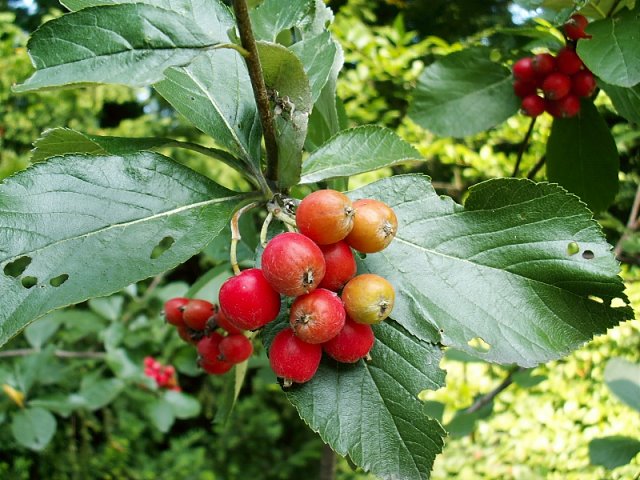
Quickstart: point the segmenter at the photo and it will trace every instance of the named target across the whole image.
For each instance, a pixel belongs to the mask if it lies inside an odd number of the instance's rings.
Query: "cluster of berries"
[[[224,283],[219,292],[220,308],[207,300],[174,298],[165,303],[164,311],[167,322],[176,326],[181,337],[188,342],[197,344],[201,367],[209,373],[220,374],[229,370],[234,363],[242,362],[251,356],[253,347],[245,332],[256,330],[276,319],[281,313],[281,295],[293,298],[289,311],[290,328],[285,328],[276,335],[269,350],[270,364],[276,375],[284,379],[285,385],[311,380],[318,368],[323,351],[339,362],[352,363],[368,356],[375,340],[371,325],[382,321],[391,313],[395,298],[393,286],[386,279],[374,274],[358,274],[354,251],[373,253],[385,249],[395,236],[398,224],[394,211],[381,201],[366,199],[353,202],[345,195],[334,190],[319,190],[305,197],[297,208],[295,222],[300,233],[290,232],[277,235],[267,243],[261,257],[261,267],[244,270]]]
[[[163,365],[151,356],[145,357],[143,362],[144,366],[144,374],[148,377],[152,378],[160,388],[176,391],[182,391],[177,382],[176,372],[174,367],[170,365]]]
[[[253,352],[253,346],[242,330],[238,328],[228,321],[224,314],[217,305],[205,300],[178,297],[165,302],[164,311],[167,322],[175,326],[182,339],[197,346],[199,357],[199,364],[204,371],[211,374],[223,374],[230,370],[233,365],[247,360]]]
[[[583,30],[589,21],[583,16],[576,13],[564,26],[564,31],[568,41],[566,46],[559,51],[555,57],[548,53],[543,53],[530,57],[524,57],[515,62],[512,69],[514,77],[514,82],[513,86],[515,94],[522,99],[521,104],[522,111],[527,115],[533,117],[539,116],[545,111],[557,118],[568,118],[577,115],[580,110],[580,97],[588,97],[592,95],[596,87],[595,77],[585,66],[575,51],[576,41],[581,38],[590,38]],[[540,90],[544,96],[539,95]]]

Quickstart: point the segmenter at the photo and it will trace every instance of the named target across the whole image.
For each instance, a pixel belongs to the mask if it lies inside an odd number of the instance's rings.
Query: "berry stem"
[[[542,156],[536,163],[534,166],[527,175],[527,179],[533,180],[538,172],[541,170],[544,165],[546,161],[546,157]]]
[[[263,247],[265,247],[267,243],[267,239],[268,229],[270,225],[273,218],[273,214],[272,212],[268,212],[267,216],[264,221],[261,229],[260,236],[260,242]]]
[[[245,58],[261,121],[265,143],[267,161],[266,178],[275,183],[278,179],[278,149],[276,139],[276,132],[263,73],[257,49],[256,41],[253,34],[246,0],[233,0],[233,7],[236,18],[242,46],[249,54]]]
[[[532,117],[528,129],[522,142],[519,149],[517,159],[511,177],[515,177],[519,174],[519,169],[523,156],[525,150],[528,145],[537,117]]]
[[[237,245],[241,238],[239,227],[239,220],[242,214],[249,210],[258,206],[261,202],[255,201],[244,206],[234,213],[230,222],[231,234],[230,257],[230,261],[234,274],[236,275],[240,274],[240,270],[237,259]]]
[[[296,227],[296,222],[294,216],[286,211],[287,207],[288,206],[282,207],[274,196],[274,199],[267,203],[267,208],[269,212],[273,214],[273,216],[284,223],[289,229],[289,226]],[[288,230],[292,231],[291,229]]]

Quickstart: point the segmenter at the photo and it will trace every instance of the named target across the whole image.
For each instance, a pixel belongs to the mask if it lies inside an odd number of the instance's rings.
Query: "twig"
[[[516,177],[519,171],[520,164],[522,160],[525,151],[530,139],[537,117],[532,117],[527,131],[523,140],[520,146],[517,158],[511,177]]]
[[[248,204],[239,209],[233,216],[230,223],[231,233],[230,261],[234,274],[238,275],[240,271],[237,258],[237,245],[241,238],[239,227],[239,220],[242,214],[251,209],[259,205],[261,203],[256,201]]]
[[[544,165],[546,161],[546,157],[542,156],[533,167],[527,175],[527,179],[533,180],[538,172],[539,172]]]
[[[277,182],[278,176],[278,149],[276,141],[276,132],[268,95],[255,39],[252,30],[246,0],[233,0],[233,7],[237,22],[243,48],[250,54],[245,58],[262,126],[265,143],[267,162],[266,175],[267,179],[273,182]]]
[[[631,232],[635,231],[638,227],[638,217],[640,213],[640,183],[637,188],[636,193],[632,207],[627,221],[626,228],[625,232],[621,236],[618,241],[614,249],[614,253],[616,257],[620,257],[622,253],[623,243],[628,237]]]
[[[507,388],[513,383],[513,375],[518,372],[525,370],[521,367],[517,367],[510,370],[508,374],[502,382],[494,389],[476,400],[470,407],[465,410],[465,413],[472,413],[476,412],[482,408],[487,405],[498,395]]]
[[[106,354],[105,352],[89,351],[73,351],[57,350],[52,353],[59,358],[72,358],[95,359],[101,359],[105,358]],[[14,350],[7,350],[0,353],[0,358],[5,358],[27,356],[41,352],[41,350],[35,349],[16,349]]]

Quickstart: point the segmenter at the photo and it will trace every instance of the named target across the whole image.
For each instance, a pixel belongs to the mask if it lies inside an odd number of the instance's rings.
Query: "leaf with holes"
[[[314,377],[307,383],[291,387],[286,393],[304,421],[340,455],[348,455],[354,463],[384,479],[428,479],[435,457],[442,450],[445,431],[438,422],[425,416],[422,403],[416,396],[424,389],[437,389],[444,385],[444,372],[438,367],[442,352],[437,346],[420,341],[390,320],[373,327],[376,338],[371,354],[372,360],[355,364],[342,364],[325,359]]]
[[[183,262],[198,252],[222,230],[236,205],[243,197],[182,166],[159,154],[146,152],[123,156],[97,156],[75,155],[55,157],[8,178],[0,186],[0,292],[0,346],[34,319],[54,309],[117,291],[132,283],[167,270]],[[157,245],[167,249],[159,255]]]
[[[27,81],[16,87],[15,91],[27,91],[80,83],[113,83],[134,86],[148,85],[161,79],[163,70],[171,66],[185,64],[207,49],[217,44],[229,41],[227,32],[234,24],[230,13],[225,6],[214,0],[183,0],[176,4],[176,8],[166,9],[144,4],[120,4],[87,8],[61,16],[44,24],[33,34],[28,43],[28,49],[36,71]]]
[[[591,100],[582,100],[580,116],[565,119],[559,118],[554,119],[546,150],[546,167],[548,180],[558,183],[571,192],[577,195],[594,211],[604,210],[614,201],[618,188],[618,174],[620,163],[616,143],[607,124]]]
[[[406,175],[382,180],[352,192],[350,198],[377,198],[394,208],[399,222],[397,237],[386,250],[366,257],[364,267],[388,279],[396,289],[396,301],[392,317],[417,337],[457,348],[487,361],[529,367],[561,357],[620,322],[633,317],[630,306],[613,307],[610,303],[615,297],[626,301],[623,282],[618,275],[619,267],[599,227],[583,203],[560,187],[552,184],[537,184],[525,179],[499,179],[487,181],[472,187],[464,208],[447,198],[438,196],[426,177]]]
[[[420,78],[409,111],[410,117],[422,127],[442,136],[464,137],[490,128],[502,122],[517,112],[520,102],[513,92],[513,79],[509,69],[490,60],[487,49],[470,48],[450,54],[427,67]]]

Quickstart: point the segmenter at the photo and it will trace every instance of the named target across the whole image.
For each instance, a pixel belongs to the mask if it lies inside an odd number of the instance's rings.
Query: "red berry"
[[[573,117],[579,113],[581,107],[579,98],[575,95],[571,94],[559,100],[553,101],[547,101],[546,110],[553,116],[557,118],[568,118]]]
[[[594,76],[591,72],[587,70],[583,70],[575,74],[572,78],[572,93],[580,97],[588,97],[592,95],[596,88],[596,81]]]
[[[346,314],[341,300],[335,292],[320,288],[308,294],[298,297],[293,303],[290,310],[290,324],[297,337],[307,343],[316,344],[324,343],[337,335],[344,325]]]
[[[394,211],[389,206],[382,202],[374,199],[360,199],[353,203],[356,212],[353,229],[347,236],[345,240],[351,247],[360,252],[365,253],[373,253],[378,252],[386,248],[395,237],[398,227],[398,221]]]
[[[531,57],[524,57],[515,62],[512,68],[513,74],[516,79],[520,80],[531,81],[535,81],[536,74],[533,68],[532,59]]]
[[[214,331],[210,336],[204,337],[198,342],[197,346],[197,350],[200,357],[209,362],[213,362],[220,359],[220,350],[219,346],[224,337],[218,333]]]
[[[294,297],[313,291],[317,287],[324,277],[326,268],[323,254],[319,247],[310,238],[298,233],[287,232],[277,235],[268,243],[262,255],[261,264],[265,277],[271,286],[281,294]]]
[[[331,357],[340,362],[347,363],[353,363],[367,356],[373,345],[375,340],[374,334],[370,325],[357,323],[347,317],[344,327],[336,337],[323,344],[323,350]]]
[[[359,323],[372,324],[378,323],[388,317],[392,311],[395,299],[395,292],[392,285],[384,278],[374,274],[363,274],[355,277],[347,283],[342,292],[341,297],[347,314],[350,318]]]
[[[284,379],[285,386],[291,385],[291,382],[302,383],[309,381],[315,374],[318,368],[322,355],[322,347],[318,344],[309,344],[296,337],[294,333],[291,329],[287,328],[276,335],[269,350],[269,357],[271,368],[277,376]]]
[[[304,198],[298,207],[296,213],[296,223],[301,234],[305,235],[320,245],[335,243],[345,238],[353,226],[354,211],[351,200],[345,195],[337,191],[328,189],[315,191]]]
[[[557,67],[559,72],[563,73],[567,75],[573,75],[580,71],[583,66],[583,62],[574,50],[570,48],[566,47],[560,50],[557,55]]]
[[[167,322],[171,324],[176,326],[180,326],[184,325],[183,314],[183,308],[190,300],[186,298],[178,297],[169,300],[164,304],[164,308],[165,318]]]
[[[242,334],[234,334],[223,338],[220,342],[219,347],[221,359],[234,364],[240,363],[248,359],[253,354],[253,346],[250,340]]]
[[[557,100],[562,98],[568,94],[571,88],[571,80],[569,76],[559,73],[552,73],[545,78],[542,84],[542,88],[547,99],[552,100]]]
[[[225,361],[216,359],[212,361],[202,359],[200,363],[201,368],[206,372],[210,374],[218,375],[223,374],[227,372],[232,368],[233,364]]]
[[[188,302],[184,307],[183,318],[186,326],[194,330],[200,331],[204,330],[209,319],[215,315],[217,311],[217,306],[205,300],[193,299]]]
[[[357,268],[353,252],[349,246],[344,240],[336,243],[328,245],[324,245],[320,247],[324,256],[326,268],[324,277],[320,283],[319,287],[334,291],[338,291],[356,274]]]
[[[535,94],[537,90],[537,83],[530,81],[519,80],[515,80],[513,84],[514,93],[519,97],[523,98],[524,97]]]
[[[537,77],[541,78],[546,76],[555,70],[556,66],[556,60],[551,54],[547,53],[541,53],[543,54],[538,54],[533,57],[531,62],[532,68],[535,73]]]
[[[545,102],[543,98],[537,95],[530,95],[522,99],[521,106],[523,112],[527,115],[531,117],[536,117],[542,114],[545,110]]]
[[[196,344],[198,340],[196,336],[192,334],[194,331],[190,329],[185,325],[186,326],[177,326],[177,330],[179,335],[181,339],[187,343]]]
[[[589,22],[583,15],[579,14],[573,14],[570,18],[563,26],[565,34],[569,39],[573,40],[577,40],[583,38],[591,38],[591,35],[586,34],[584,31]]]
[[[238,334],[242,333],[242,330],[238,328],[234,325],[229,320],[224,313],[222,309],[220,309],[215,318],[215,322],[217,326],[221,328],[230,334]]]
[[[143,361],[143,365],[148,368],[151,368],[156,362],[154,358],[150,356],[146,356]]]
[[[270,285],[260,269],[253,268],[242,271],[239,275],[229,278],[222,286],[219,293],[220,306],[226,317],[236,328],[244,330],[252,330],[257,329],[274,320],[279,314],[281,301],[280,296]]]

